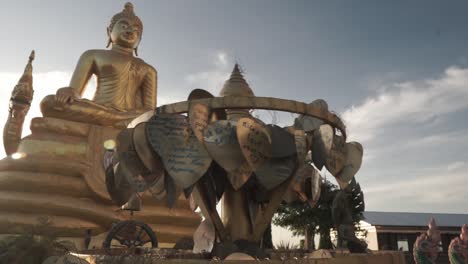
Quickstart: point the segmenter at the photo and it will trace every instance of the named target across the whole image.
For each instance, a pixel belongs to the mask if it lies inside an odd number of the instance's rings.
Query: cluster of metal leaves
[[[139,193],[148,191],[154,196],[159,199],[167,198],[167,203],[171,208],[182,191],[178,188],[171,177],[165,172],[161,158],[150,146],[146,132],[147,122],[141,122],[133,127],[122,130],[117,137],[116,148],[112,150],[107,150],[104,159],[104,167],[106,170],[106,185],[109,193],[113,201],[118,205],[125,209],[134,210],[138,210]]]
[[[234,190],[239,190],[249,182],[254,182],[262,192],[257,192],[251,207],[257,206],[259,201],[268,199],[268,194],[262,195],[271,191],[292,177],[291,184],[283,199],[289,201],[300,200],[315,205],[319,199],[321,179],[319,171],[325,166],[344,188],[356,173],[362,163],[362,146],[356,142],[345,143],[343,136],[335,134],[335,129],[321,120],[308,116],[301,116],[296,119],[293,127],[284,128],[274,125],[266,125],[259,119],[249,116],[235,120],[225,120],[225,111],[211,109],[206,105],[194,102],[190,107],[188,115],[174,114],[164,114],[152,115],[145,113],[138,121],[132,123],[132,127],[122,131],[117,138],[117,148],[105,158],[108,190],[113,200],[120,205],[128,201],[132,194],[148,191],[157,199],[166,199],[169,206],[173,206],[182,190],[196,207],[190,194],[197,184],[204,184],[206,191],[215,194],[208,200],[215,205],[229,183]],[[210,94],[202,90],[194,90],[188,100],[206,98]],[[316,100],[312,104],[328,112],[326,101]]]
[[[303,115],[295,119],[294,126],[295,129],[302,129],[307,134],[307,138],[311,141],[311,159],[316,168],[320,170],[325,166],[328,171],[334,176],[342,189],[346,188],[357,172],[361,167],[363,155],[363,149],[361,144],[357,142],[346,142],[344,137],[336,133],[336,129],[326,123],[322,120],[312,117]],[[319,99],[310,104],[318,107],[324,111],[328,111],[328,106],[324,100]]]
[[[251,117],[244,117],[236,121],[230,120],[221,120],[213,122],[207,125],[204,131],[203,143],[211,157],[227,172],[227,177],[234,190],[238,190],[243,187],[250,178],[254,176],[256,182],[263,188],[269,191],[278,186],[292,175],[297,166],[297,153],[295,139],[294,135],[282,128],[272,125],[265,125],[261,120]]]

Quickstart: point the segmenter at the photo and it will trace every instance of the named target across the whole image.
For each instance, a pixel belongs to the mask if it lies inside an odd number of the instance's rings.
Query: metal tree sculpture
[[[214,97],[209,93],[200,89],[193,90],[188,101],[162,106],[132,122],[119,136],[115,160],[112,164],[113,179],[109,179],[109,191],[120,205],[134,192],[150,191],[157,199],[166,199],[168,206],[172,206],[182,191],[213,225],[216,232],[216,241],[213,252],[223,258],[230,252],[243,251],[255,256],[263,256],[258,247],[265,231],[282,200],[291,201],[298,200],[315,204],[320,196],[320,175],[318,170],[324,166],[335,176],[341,187],[345,188],[359,168],[362,160],[362,146],[356,142],[346,143],[346,131],[343,122],[334,114],[329,111],[325,101],[317,100],[309,104],[288,100],[255,96],[236,65],[231,76],[220,92],[221,97]],[[283,128],[275,125],[269,125],[249,114],[251,109],[261,109],[285,111],[300,114],[293,126]],[[222,217],[217,213],[216,204],[222,200]],[[306,161],[307,157],[313,161],[314,166]]]

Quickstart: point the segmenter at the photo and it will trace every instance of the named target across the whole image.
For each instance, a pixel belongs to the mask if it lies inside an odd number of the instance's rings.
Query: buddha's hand
[[[56,93],[56,101],[59,103],[64,104],[73,103],[75,100],[80,98],[80,97],[73,87],[64,87],[59,89],[58,89]]]

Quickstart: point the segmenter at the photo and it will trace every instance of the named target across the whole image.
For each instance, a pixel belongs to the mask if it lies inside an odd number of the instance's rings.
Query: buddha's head
[[[132,48],[136,51],[139,43],[141,39],[143,29],[143,25],[139,17],[135,15],[134,11],[133,4],[129,3],[126,3],[122,12],[118,13],[112,17],[110,24],[107,30],[109,39],[108,47],[112,42],[113,45],[117,45],[126,48]]]

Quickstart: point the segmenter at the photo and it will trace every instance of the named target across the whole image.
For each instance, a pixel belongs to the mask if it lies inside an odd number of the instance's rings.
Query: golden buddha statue
[[[110,50],[89,50],[82,54],[74,71],[69,87],[65,87],[58,90],[55,96],[47,96],[41,103],[41,110],[45,116],[56,117],[76,121],[84,121],[95,124],[121,127],[126,125],[120,122],[133,118],[146,111],[154,109],[156,105],[157,81],[157,72],[153,67],[142,60],[133,56],[136,52],[142,35],[143,25],[141,21],[134,13],[132,3],[127,3],[123,11],[113,17],[107,31],[109,38]],[[96,92],[92,101],[81,98],[87,83],[93,73],[97,78]]]
[[[107,191],[103,166],[104,142],[115,140],[117,135],[130,121],[144,112],[154,109],[156,105],[157,73],[154,68],[135,56],[143,28],[142,22],[134,13],[132,4],[126,3],[123,11],[113,16],[108,31],[110,50],[88,50],[81,56],[72,77],[69,87],[59,89],[56,94],[45,97],[40,104],[43,117],[32,118],[31,125],[32,134],[10,144],[16,148],[16,153],[8,156],[0,161],[0,234],[15,234],[23,231],[38,223],[38,217],[48,217],[51,222],[51,228],[59,232],[60,236],[76,242],[78,248],[84,246],[84,237],[90,230],[94,237],[90,244],[99,247],[103,238],[114,222],[128,219],[131,215],[121,211],[113,204]],[[167,208],[163,202],[158,201],[147,194],[143,194],[143,210],[135,214],[134,218],[150,225],[156,233],[161,246],[176,242],[180,237],[191,237],[200,222],[200,216],[191,211],[188,203],[182,195],[172,209]],[[94,100],[89,100],[80,98],[88,81],[93,74],[97,76],[97,86]],[[10,141],[12,137],[4,137],[4,141]],[[8,122],[18,124],[17,119]]]

